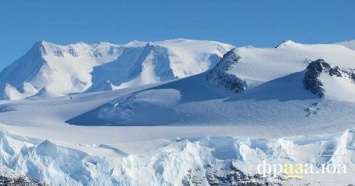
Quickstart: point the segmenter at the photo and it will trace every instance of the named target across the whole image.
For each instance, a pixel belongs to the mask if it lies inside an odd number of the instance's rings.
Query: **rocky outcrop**
[[[321,73],[326,73],[331,76],[343,77],[342,76],[341,70],[337,67],[333,67],[322,59],[318,59],[318,60],[311,62],[307,67],[305,76],[303,80],[303,84],[305,89],[310,91],[314,94],[320,97],[324,97],[325,90],[323,88],[323,84],[319,78],[319,77]]]
[[[232,49],[231,51],[227,52],[215,67],[208,72],[206,76],[206,80],[213,83],[222,85],[223,86],[227,89],[232,91],[236,93],[239,93],[245,90],[247,86],[246,81],[243,80],[238,77],[234,74],[228,73],[228,72],[232,67],[232,65],[238,63],[238,62],[241,58],[240,56],[236,54]]]
[[[323,73],[332,77],[341,77],[346,79],[350,79],[355,85],[355,73],[353,69],[343,69],[336,66],[333,66],[325,61],[324,59],[318,59],[318,60],[311,62],[307,67],[305,76],[303,80],[303,84],[305,89],[310,91],[321,98],[323,98],[325,94],[325,91],[323,87],[324,86],[322,82],[319,77]]]
[[[0,185],[9,186],[46,186],[46,184],[39,182],[36,180],[31,179],[25,176],[12,177],[8,177],[0,175]]]
[[[351,79],[354,84],[355,84],[355,69],[350,69],[348,70],[343,70],[344,73],[348,75],[347,76]]]
[[[185,186],[199,185],[203,185],[205,179],[207,181],[208,185],[215,186],[229,185],[234,186],[238,185],[243,186],[257,186],[272,185],[276,185],[280,186],[283,183],[276,181],[282,178],[276,178],[275,181],[268,181],[268,177],[263,177],[259,174],[246,173],[237,168],[237,163],[233,160],[230,162],[223,162],[230,165],[225,167],[226,168],[219,167],[215,165],[206,165],[206,172],[204,173],[200,169],[194,170],[189,170],[187,174],[182,181],[182,185]]]

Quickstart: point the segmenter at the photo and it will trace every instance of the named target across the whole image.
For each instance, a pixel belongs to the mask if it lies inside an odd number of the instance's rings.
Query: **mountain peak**
[[[286,40],[284,41],[276,47],[274,48],[280,48],[292,46],[296,45],[297,43],[291,40]]]
[[[35,46],[43,46],[49,43],[49,42],[42,40],[38,41],[36,41],[34,45]]]
[[[129,47],[131,47],[144,46],[148,43],[147,42],[136,40],[134,40],[130,42],[124,45],[124,46]]]
[[[47,53],[46,48],[48,47],[46,46],[52,45],[54,44],[44,41],[38,41],[36,42],[35,42],[31,49],[30,48],[29,52],[37,52],[35,53],[39,52],[42,55],[46,55]]]
[[[34,47],[47,47],[45,48],[49,47],[52,47],[59,46],[59,45],[46,41],[43,40],[35,42]]]

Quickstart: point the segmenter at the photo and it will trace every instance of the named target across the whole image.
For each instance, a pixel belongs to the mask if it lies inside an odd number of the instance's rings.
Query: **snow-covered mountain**
[[[317,123],[337,116],[342,109],[346,108],[348,114],[342,118],[346,120],[354,117],[354,113],[350,110],[355,108],[355,70],[355,51],[340,45],[306,45],[295,43],[291,41],[286,41],[276,48],[255,48],[247,47],[237,48],[227,52],[216,66],[207,72],[121,97],[84,114],[67,121],[72,124],[83,125],[186,125],[190,124],[199,125],[205,125],[246,123],[255,124],[269,123],[275,125],[285,123]],[[308,117],[314,108],[320,110],[314,117]],[[159,117],[151,117],[159,114],[164,113]],[[334,109],[334,112],[328,113],[329,109]],[[333,108],[326,105],[332,105],[337,107]],[[285,111],[280,113],[280,109]]]
[[[225,52],[229,51],[233,46],[227,44],[211,41],[198,41],[192,40],[179,39],[157,42],[140,42],[136,41],[123,45],[118,45],[107,43],[102,43],[90,45],[83,43],[79,43],[62,46],[43,41],[35,44],[26,54],[6,68],[0,74],[0,99],[20,99],[35,95],[44,88],[46,90],[53,93],[52,95],[64,95],[72,93],[76,93],[109,90],[159,82],[181,78],[189,76],[203,72],[215,66]]]
[[[286,40],[276,48],[241,47],[229,50],[213,67],[206,66],[207,71],[180,79],[110,91],[94,92],[90,91],[107,89],[94,86],[96,82],[108,82],[108,89],[116,88],[115,80],[103,75],[102,80],[93,78],[92,84],[84,93],[52,98],[58,94],[45,87],[27,99],[16,101],[0,100],[0,172],[7,176],[16,175],[25,175],[32,179],[54,185],[227,185],[240,184],[249,185],[346,185],[353,184],[355,149],[355,81],[354,77],[355,61],[355,50],[338,44],[305,45]],[[347,168],[347,174],[304,174],[302,179],[287,179],[283,173],[274,178],[270,174],[261,176],[257,169],[263,161],[278,164],[308,163],[314,166],[314,171],[322,171],[322,165],[345,164]],[[147,50],[147,56],[165,57],[158,55],[165,46],[148,43],[133,42],[127,46],[135,45],[126,51]],[[109,74],[109,66],[116,67],[120,64],[118,60],[95,66],[92,73]],[[140,78],[125,82],[121,85],[144,81]],[[142,61],[148,66],[152,64],[149,57]],[[149,74],[152,70],[146,66],[142,72]],[[31,91],[30,85],[26,84],[26,90]]]
[[[355,55],[354,51],[348,48],[334,44],[328,44],[308,45],[296,43],[292,41],[285,41],[276,48],[264,48],[242,47],[234,49],[219,63],[228,64],[228,68],[223,71],[227,74],[234,75],[243,80],[245,80],[249,89],[270,81],[298,72],[305,71],[310,62],[322,59],[328,63],[341,68],[347,68],[350,70],[355,68],[354,59]],[[228,56],[238,56],[236,57],[230,57]],[[217,65],[216,70],[219,65]]]
[[[103,43],[92,45],[88,45],[83,43],[79,43],[66,46],[61,46],[42,41],[43,42],[37,42],[26,54],[6,68],[0,73],[0,93],[2,99],[19,99],[31,96],[37,94],[40,90],[44,88],[49,91],[59,94],[75,93],[85,91],[91,84],[91,77],[90,73],[93,67],[102,64],[115,60],[119,55],[119,46],[107,43]]]

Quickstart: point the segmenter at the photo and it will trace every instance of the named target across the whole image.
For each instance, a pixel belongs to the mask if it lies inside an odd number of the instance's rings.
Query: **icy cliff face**
[[[352,183],[351,174],[355,164],[354,131],[347,131],[340,135],[288,138],[283,138],[275,140],[253,139],[241,139],[234,137],[207,137],[191,139],[171,139],[168,144],[159,147],[152,153],[143,155],[137,154],[126,154],[119,150],[111,148],[117,152],[117,157],[113,158],[96,157],[75,149],[59,146],[50,141],[23,137],[10,134],[0,133],[1,155],[1,174],[7,176],[24,174],[33,179],[52,185],[140,185],[144,184],[159,185],[225,185],[248,184],[261,185],[267,183],[271,185],[295,183],[315,183],[319,181],[336,180],[344,185]],[[348,174],[341,175],[337,174],[304,176],[303,180],[284,179],[282,173],[275,178],[270,173],[266,176],[259,172],[256,167],[264,161],[271,163],[304,163],[311,162],[318,169],[320,164],[343,163],[347,165]],[[109,147],[109,145],[100,144],[87,146],[98,150]]]

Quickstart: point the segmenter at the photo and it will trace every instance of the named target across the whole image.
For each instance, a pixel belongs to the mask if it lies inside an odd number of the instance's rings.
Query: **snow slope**
[[[83,43],[79,43],[62,46],[43,41],[35,44],[25,55],[3,70],[0,74],[0,93],[1,99],[22,99],[36,94],[43,88],[55,94],[62,95],[73,93],[87,92],[109,90],[152,83],[180,78],[200,73],[205,71],[213,67],[223,55],[226,51],[230,50],[233,46],[212,41],[198,41],[192,40],[178,39],[156,42],[132,42],[125,45],[118,45],[107,43],[101,43],[90,45]],[[18,74],[15,78],[12,74]]]
[[[355,40],[347,40],[349,41],[345,41],[337,43],[337,44],[345,46],[351,49],[355,50]]]
[[[46,183],[57,185],[202,185],[231,185],[236,183],[273,184],[298,185],[302,184],[321,185],[352,185],[355,166],[354,130],[355,126],[355,101],[353,97],[355,84],[353,80],[355,52],[341,45],[305,45],[288,41],[275,48],[261,48],[243,47],[234,49],[226,53],[216,66],[206,72],[175,80],[109,91],[74,94],[52,98],[50,90],[44,89],[38,94],[28,99],[15,101],[5,100],[0,101],[0,148],[1,172],[10,176],[23,174]],[[285,179],[281,176],[274,178],[269,175],[264,179],[257,171],[257,166],[264,160],[270,163],[310,163],[320,170],[320,164],[344,163],[348,168],[348,174],[334,174],[304,175],[303,179]],[[308,84],[320,89],[324,95],[320,96],[307,87]],[[148,46],[140,42],[132,42],[128,46]],[[110,80],[106,85],[117,86]]]
[[[91,74],[93,75],[93,85],[86,91],[97,91],[117,89],[146,84],[154,83],[181,78],[201,73],[211,68],[213,68],[223,55],[225,53],[233,47],[233,46],[221,43],[209,41],[195,41],[191,40],[177,39],[158,42],[150,42],[146,43],[138,42],[134,42],[127,44],[127,49],[123,51],[118,59],[110,63],[96,67]]]
[[[354,135],[346,130],[354,127],[353,116],[354,104],[329,100],[323,100],[306,91],[312,99],[305,102],[280,100],[266,101],[252,99],[234,104],[235,112],[251,107],[245,113],[249,113],[249,122],[239,122],[238,115],[234,116],[223,107],[211,107],[213,103],[199,108],[198,103],[222,95],[231,95],[227,91],[201,96],[196,100],[194,96],[186,94],[179,95],[169,88],[160,93],[149,94],[155,87],[136,88],[105,92],[69,96],[57,98],[14,101],[1,101],[0,128],[3,132],[0,142],[2,162],[1,171],[10,175],[21,175],[25,174],[31,178],[50,184],[91,185],[143,185],[148,183],[154,185],[182,185],[187,183],[218,184],[230,184],[241,178],[245,182],[262,183],[263,182],[293,184],[307,183],[350,184],[354,168]],[[214,111],[214,116],[225,122],[228,117],[236,120],[228,126],[221,122],[209,126],[194,126],[201,123],[197,119],[195,125],[173,126],[150,126],[128,126],[124,127],[86,126],[66,125],[64,121],[106,103],[147,88],[151,91],[143,92],[136,99],[156,107],[166,108],[176,103],[177,99],[190,102],[184,110],[200,113]],[[321,175],[306,177],[300,181],[256,177],[256,165],[266,159],[270,163],[299,162],[330,163],[336,160],[348,164],[349,172],[345,175]],[[170,102],[164,102],[160,99],[154,100],[154,94],[164,98],[164,94],[171,94]],[[189,85],[182,81],[187,78],[172,83],[182,82],[180,86],[189,86],[194,92],[194,83]],[[318,156],[323,153],[333,152],[334,156]],[[151,118],[163,116],[158,113],[150,113]],[[183,120],[197,117],[193,115],[179,118]],[[271,123],[271,120],[277,121],[283,117],[292,118]],[[238,169],[248,176],[239,176]],[[320,101],[319,105],[310,103],[314,101]],[[339,159],[338,153],[344,157]],[[208,121],[212,116],[203,121]],[[241,108],[235,106],[241,104]]]
[[[90,73],[93,67],[105,63],[109,62],[115,59],[119,56],[119,46],[106,43],[90,45],[83,43],[78,43],[65,46],[56,45],[48,42],[43,41],[41,42],[37,42],[26,54],[6,68],[1,72],[0,77],[1,99],[19,99],[31,96],[39,92],[42,88],[59,94],[63,94],[81,92],[87,89],[91,84],[91,77]],[[11,85],[21,96],[14,97],[15,95],[2,90],[4,85]],[[31,91],[26,90],[26,87],[29,87]]]
[[[308,45],[296,43],[290,40],[284,42],[275,48],[263,48],[243,47],[237,48],[233,50],[235,54],[242,58],[237,63],[232,65],[227,72],[233,74],[246,81],[247,85],[250,87],[254,87],[268,81],[283,77],[287,75],[305,70],[309,62],[319,59],[323,59],[330,64],[344,68],[349,68],[354,69],[355,65],[354,61],[355,57],[355,52],[348,48],[334,44],[322,44]]]
[[[290,40],[275,48],[258,49],[254,48],[237,48],[227,53],[217,66],[210,71],[149,89],[140,91],[121,97],[83,114],[68,120],[68,123],[76,125],[204,125],[226,124],[231,125],[254,125],[269,124],[273,127],[285,125],[292,125],[304,122],[306,128],[310,124],[316,125],[321,122],[328,123],[341,114],[343,123],[350,122],[354,116],[355,90],[354,67],[355,52],[345,47],[337,45],[304,45],[295,43]],[[320,66],[321,70],[313,72],[313,67],[318,65],[323,64],[328,68]],[[319,94],[311,87],[318,83],[322,83],[316,88],[322,90]],[[313,109],[315,104],[318,111],[311,115],[309,110]],[[309,61],[323,57],[324,60]],[[326,98],[318,99],[317,95]],[[151,117],[157,115],[161,113],[160,117]]]

